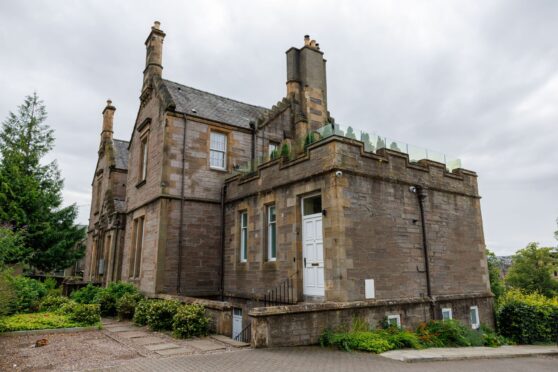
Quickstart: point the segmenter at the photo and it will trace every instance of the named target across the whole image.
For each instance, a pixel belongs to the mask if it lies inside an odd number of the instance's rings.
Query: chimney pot
[[[159,21],[155,21],[154,24],[154,26],[152,26],[156,29],[159,29],[160,27],[160,23]]]
[[[107,101],[107,106],[111,106],[112,105],[112,101],[113,100],[109,99]]]

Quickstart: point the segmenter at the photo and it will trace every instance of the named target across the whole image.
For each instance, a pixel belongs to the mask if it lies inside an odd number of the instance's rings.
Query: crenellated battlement
[[[228,197],[232,198],[273,189],[302,180],[340,171],[349,174],[391,183],[405,184],[411,186],[420,186],[430,189],[478,198],[477,174],[472,171],[460,168],[454,169],[450,172],[443,163],[427,159],[420,160],[416,162],[410,160],[409,154],[385,148],[380,149],[375,152],[366,151],[364,142],[335,135],[309,145],[305,154],[291,160],[283,157],[265,162],[246,173],[240,173],[226,180],[228,187]]]

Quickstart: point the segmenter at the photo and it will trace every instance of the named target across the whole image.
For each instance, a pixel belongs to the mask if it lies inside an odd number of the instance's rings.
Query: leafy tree
[[[517,251],[513,258],[512,264],[506,278],[506,284],[515,288],[522,289],[528,293],[538,292],[546,296],[550,297],[558,293],[558,282],[553,280],[551,276],[553,271],[557,269],[558,265],[558,255],[555,248],[545,247],[539,247],[537,243],[529,243],[527,247]]]
[[[493,293],[497,299],[503,294],[505,289],[503,281],[500,277],[500,273],[499,260],[495,254],[491,251],[487,249],[486,251],[487,257],[489,277],[492,294]]]
[[[25,246],[30,248],[25,261],[40,270],[48,271],[66,268],[83,256],[83,248],[76,248],[76,243],[84,237],[84,231],[73,224],[78,212],[75,205],[63,208],[61,191],[64,184],[55,161],[45,164],[41,160],[52,150],[54,143],[54,132],[44,122],[47,117],[46,108],[35,92],[32,96],[27,96],[23,104],[3,122],[0,131],[0,222],[13,226],[15,230],[23,232]]]

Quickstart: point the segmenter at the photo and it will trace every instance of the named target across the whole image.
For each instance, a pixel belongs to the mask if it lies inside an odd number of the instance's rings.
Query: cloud
[[[155,1],[110,1],[52,2],[28,1],[0,3],[0,42],[3,52],[0,80],[0,115],[2,119],[35,89],[49,109],[49,123],[56,131],[56,156],[65,179],[65,202],[81,204],[80,222],[87,223],[90,186],[96,160],[101,124],[101,112],[108,97],[116,104],[115,138],[129,139],[138,106],[145,52],[143,44],[154,19],[160,20],[167,35],[163,53],[164,77],[229,97],[264,106],[271,106],[285,94],[285,51],[291,46],[301,46],[304,33],[318,39],[328,61],[329,110],[338,122],[461,157],[465,167],[478,172],[486,239],[497,253],[511,253],[532,240],[555,245],[552,235],[558,215],[558,199],[554,195],[558,185],[558,139],[556,98],[558,94],[558,46],[554,40],[558,32],[558,3],[554,1],[486,1],[482,3],[466,1],[265,1]]]

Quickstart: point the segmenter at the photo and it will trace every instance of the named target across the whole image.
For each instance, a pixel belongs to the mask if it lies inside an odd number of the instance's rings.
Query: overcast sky
[[[164,77],[190,86],[268,108],[285,95],[285,51],[292,46],[301,47],[305,33],[317,40],[328,61],[328,109],[338,122],[460,157],[465,168],[478,172],[486,245],[500,255],[510,254],[532,241],[554,246],[558,206],[558,1],[389,1],[93,1],[0,1],[0,117],[3,121],[34,90],[45,101],[49,114],[48,124],[57,131],[54,155],[65,179],[64,202],[80,205],[80,222],[87,224],[92,180],[100,137],[103,108],[108,97],[117,108],[115,116],[115,138],[129,139],[138,108],[145,54],[144,42],[155,19],[167,34],[163,52]]]

